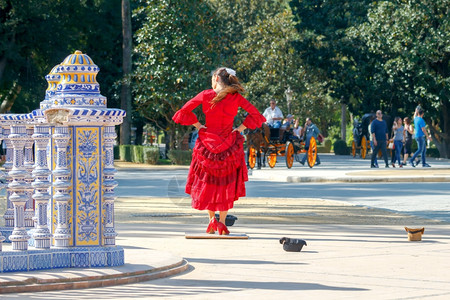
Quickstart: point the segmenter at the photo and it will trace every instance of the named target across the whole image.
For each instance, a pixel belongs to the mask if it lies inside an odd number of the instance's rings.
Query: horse
[[[253,130],[248,130],[246,136],[247,134],[247,167],[250,168],[249,164],[250,152],[250,148],[252,147],[255,149],[257,157],[257,169],[261,169],[261,165],[265,167],[265,163],[266,153],[268,149],[270,136],[270,129],[267,124],[263,123],[261,128],[257,128]],[[264,152],[263,162],[261,163],[261,152]]]

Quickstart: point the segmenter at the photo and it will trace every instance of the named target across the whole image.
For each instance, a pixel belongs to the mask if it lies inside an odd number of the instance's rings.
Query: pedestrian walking
[[[404,121],[404,155],[402,165],[406,165],[408,157],[411,156],[412,152],[411,148],[412,146],[412,142],[414,133],[414,129],[411,123],[411,119],[409,117],[405,117],[403,121]]]
[[[375,115],[370,117],[370,122],[368,126],[368,130],[370,142],[370,146],[371,146],[372,153],[374,153],[375,147],[373,142],[373,138],[371,130],[371,126],[374,119],[376,119]],[[380,167],[378,165],[377,156],[375,156],[375,159],[373,165],[376,168]],[[362,148],[362,145],[361,146]]]
[[[395,117],[392,130],[393,130],[393,135],[394,147],[393,154],[392,165],[395,169],[395,162],[397,162],[399,167],[402,168],[401,153],[403,147],[404,137],[404,128],[402,125],[402,119],[399,117]]]
[[[371,129],[374,147],[374,150],[372,154],[371,161],[371,168],[376,168],[375,163],[375,159],[377,154],[379,150],[381,150],[383,158],[385,162],[385,168],[389,168],[387,153],[386,148],[386,143],[388,139],[387,126],[386,122],[382,118],[383,116],[381,110],[376,111],[376,119],[372,120]]]
[[[423,118],[424,112],[422,108],[418,106],[415,111],[414,118],[414,124],[415,138],[418,146],[418,150],[414,153],[413,157],[409,161],[411,166],[415,167],[417,165],[413,162],[419,155],[421,156],[422,166],[425,167],[430,167],[430,165],[426,163],[426,141],[431,139],[426,129],[426,124]]]
[[[311,118],[307,118],[304,126],[305,136],[305,150],[309,149],[310,140],[312,136],[313,137],[317,140],[319,135],[320,135],[320,131],[316,125],[312,122]],[[303,166],[305,164],[307,157],[308,153],[306,152],[304,156],[300,162]],[[316,154],[316,165],[320,165],[320,160],[318,154]]]
[[[221,235],[230,233],[225,224],[227,213],[233,206],[235,200],[246,195],[245,181],[248,181],[248,177],[243,146],[244,138],[240,133],[247,128],[254,129],[260,127],[266,120],[252,104],[241,95],[244,90],[239,81],[234,70],[222,67],[217,69],[212,76],[212,89],[204,90],[185,104],[173,117],[173,121],[182,125],[194,125],[198,131],[198,138],[192,153],[192,158],[185,190],[192,198],[192,207],[197,210],[208,210],[209,222],[206,232],[212,234],[217,231]],[[240,126],[233,129],[233,123],[239,107],[247,111],[248,115]],[[192,112],[198,105],[202,105],[202,110],[205,115],[205,125],[199,122],[196,115]],[[217,210],[219,214],[219,221],[214,217]]]

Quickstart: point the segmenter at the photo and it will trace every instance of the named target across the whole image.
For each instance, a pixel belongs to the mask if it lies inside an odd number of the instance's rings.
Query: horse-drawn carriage
[[[256,166],[259,170],[261,167],[261,154],[263,154],[263,159],[262,163],[265,167],[266,156],[268,164],[271,168],[275,167],[277,156],[285,156],[287,169],[293,166],[294,159],[300,163],[300,153],[307,153],[307,162],[309,167],[311,168],[315,165],[317,156],[317,143],[315,138],[311,137],[309,144],[309,147],[305,148],[305,142],[300,140],[298,137],[293,134],[293,128],[270,128],[267,124],[263,124],[263,126],[254,130],[248,131],[247,135],[248,161],[248,167],[252,169]]]
[[[366,113],[362,118],[360,123],[355,117],[353,130],[352,153],[353,157],[357,156],[356,155],[356,150],[360,148],[360,157],[365,159],[370,149],[370,142],[369,125],[371,121],[377,117],[374,113]],[[383,115],[383,120],[385,120],[387,124],[388,129],[392,127],[392,118],[387,115]]]

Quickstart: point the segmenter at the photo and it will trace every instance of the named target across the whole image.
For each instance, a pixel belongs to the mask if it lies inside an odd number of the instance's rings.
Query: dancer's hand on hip
[[[195,126],[197,130],[203,129],[207,129],[208,128],[204,125],[203,125],[199,122],[196,123],[192,125]]]
[[[235,128],[232,132],[235,132],[236,131],[240,133],[247,128],[245,125],[241,124],[239,127]]]

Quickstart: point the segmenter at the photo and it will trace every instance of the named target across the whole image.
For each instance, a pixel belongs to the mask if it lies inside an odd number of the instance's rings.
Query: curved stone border
[[[287,176],[285,181],[290,183],[313,182],[348,182],[352,183],[369,182],[450,182],[450,176],[437,176],[433,177],[429,176],[419,176],[401,177],[397,176],[395,177],[391,177],[359,176],[325,177],[313,177],[291,176]]]
[[[137,283],[171,276],[187,271],[189,264],[184,258],[172,264],[154,268],[148,266],[148,269],[143,269],[128,271],[116,274],[110,274],[98,275],[70,278],[56,278],[42,279],[37,276],[21,280],[5,282],[0,282],[0,294],[7,293],[41,292],[45,291],[77,289],[94,288]],[[133,265],[126,264],[118,269],[123,268],[133,268]],[[95,269],[97,271],[102,269]]]
[[[106,267],[114,267],[124,265],[124,249],[118,245],[113,247],[81,247],[38,250],[16,251],[12,251],[0,252],[0,273],[11,272],[18,272],[42,270],[48,269],[69,268],[83,268]]]

